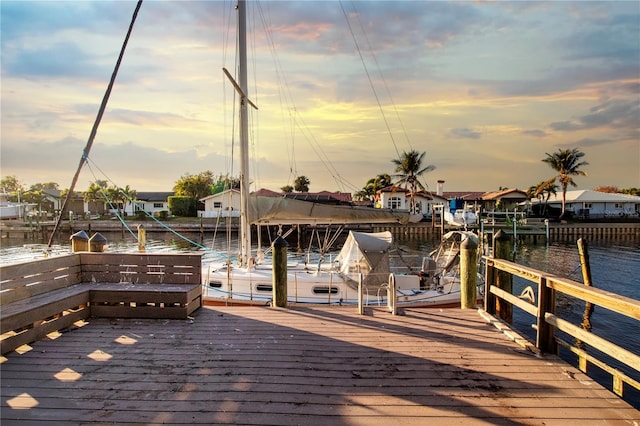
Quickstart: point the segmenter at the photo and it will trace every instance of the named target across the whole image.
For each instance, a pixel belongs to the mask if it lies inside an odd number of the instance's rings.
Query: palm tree
[[[294,181],[294,187],[295,191],[300,192],[308,192],[309,190],[310,181],[308,177],[307,177],[303,175],[302,176],[298,176]]]
[[[415,150],[407,152],[403,152],[400,158],[391,160],[396,165],[395,172],[396,174],[392,176],[397,178],[396,184],[410,190],[410,211],[414,213],[415,205],[414,196],[418,189],[426,191],[426,187],[420,182],[419,178],[424,174],[435,169],[435,165],[429,165],[424,168],[422,164],[426,153],[424,152],[420,153]]]
[[[122,210],[130,200],[135,200],[136,192],[137,191],[133,190],[128,185],[123,188],[114,186],[112,186],[106,189],[106,193],[108,198],[112,204],[115,203],[117,209],[117,213],[120,218]]]
[[[376,201],[377,192],[381,189],[389,186],[392,184],[392,180],[389,174],[383,173],[373,178],[369,179],[365,185],[356,195],[359,199],[363,200],[368,199],[372,201]]]
[[[578,169],[590,163],[583,161],[578,161],[586,154],[575,148],[572,149],[558,149],[558,152],[552,154],[546,153],[547,157],[541,161],[550,165],[551,168],[558,172],[558,174],[544,183],[546,185],[553,184],[558,178],[562,192],[562,203],[561,218],[565,215],[566,201],[566,193],[568,185],[575,187],[578,185],[573,180],[572,176],[586,176],[586,172]]]
[[[553,182],[546,181],[542,181],[535,185],[530,187],[527,191],[527,195],[529,199],[536,198],[539,200],[541,205],[543,206],[540,212],[543,216],[546,211],[549,199],[552,194],[554,195],[557,194],[558,186]]]
[[[97,202],[103,200],[103,193],[107,186],[106,181],[97,181],[92,183],[84,193],[84,201],[88,204],[92,203],[96,204],[98,209]],[[100,214],[104,213],[104,201],[102,207],[98,213]]]

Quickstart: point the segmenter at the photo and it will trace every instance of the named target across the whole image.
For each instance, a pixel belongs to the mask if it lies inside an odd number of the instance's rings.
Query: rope
[[[342,10],[357,51],[363,65],[364,70],[377,103],[383,118],[386,127],[389,134],[395,150],[398,157],[400,157],[400,154],[394,138],[389,124],[383,109],[381,103],[365,61],[359,45],[358,43],[347,14],[344,8],[342,1],[340,1],[340,5]]]
[[[134,11],[129,27],[118,58],[113,72],[105,93],[86,145],[84,149],[77,169],[74,175],[66,198],[61,208],[60,214],[48,242],[48,247],[51,247],[55,236],[60,226],[63,217],[68,207],[69,200],[71,198],[81,171],[87,159],[97,133],[98,128],[107,105],[120,66],[135,22],[139,11],[142,5],[142,0],[139,0]]]

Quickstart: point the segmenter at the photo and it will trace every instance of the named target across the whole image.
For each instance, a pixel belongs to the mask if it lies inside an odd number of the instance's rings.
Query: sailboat
[[[261,256],[252,256],[251,225],[344,225],[354,223],[408,223],[409,213],[348,206],[331,206],[286,198],[250,196],[249,188],[248,107],[258,108],[247,96],[246,3],[242,0],[237,4],[238,24],[238,82],[227,69],[223,69],[237,91],[239,99],[240,181],[240,204],[239,255],[236,263],[229,260],[216,264],[209,264],[204,274],[203,295],[205,304],[268,305],[272,299],[272,266],[263,262]],[[428,306],[460,306],[460,280],[456,275],[455,246],[435,253],[436,258],[426,256],[414,268],[408,267],[403,271],[395,270],[390,261],[390,253],[395,247],[391,232],[365,233],[350,231],[340,252],[333,262],[313,264],[307,262],[287,265],[288,303],[339,304],[358,304],[358,281],[361,273],[366,304],[385,304],[388,297],[389,277],[393,272],[396,286],[397,305]],[[477,236],[470,233],[460,233],[457,241]],[[437,257],[440,252],[446,259],[446,265]]]

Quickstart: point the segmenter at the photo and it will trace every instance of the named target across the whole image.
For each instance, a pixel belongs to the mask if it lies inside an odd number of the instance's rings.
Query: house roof
[[[566,203],[579,202],[608,202],[631,203],[640,203],[640,196],[636,196],[618,193],[607,193],[590,190],[575,190],[566,192]],[[561,203],[562,197],[561,190],[556,194],[550,196],[548,203]],[[538,200],[532,200],[534,203]]]
[[[136,192],[136,197],[135,197],[138,201],[159,202],[166,202],[169,197],[174,195],[174,192]]]
[[[306,201],[319,202],[332,202],[351,203],[352,199],[351,193],[321,191],[316,193],[308,192],[292,192],[288,193],[278,192],[263,188],[255,192],[251,195],[274,197],[279,197],[288,198]]]
[[[505,189],[496,191],[488,192],[482,195],[482,200],[492,200],[511,199],[522,200],[527,198],[526,192],[516,188],[514,189]]]
[[[470,201],[481,200],[484,194],[483,192],[463,191],[457,192],[443,192],[442,197],[449,200],[454,199],[460,199]]]
[[[440,196],[435,193],[427,191],[421,190],[415,193],[415,197],[420,197],[429,200],[433,200],[448,201],[444,196]],[[399,187],[399,186],[392,185],[381,189],[377,192],[394,193],[401,193],[405,195],[411,191],[406,188]]]
[[[224,196],[230,192],[235,193],[239,195],[240,191],[237,189],[229,189],[215,194],[209,195],[206,197],[200,199],[199,201],[204,202],[207,200]]]

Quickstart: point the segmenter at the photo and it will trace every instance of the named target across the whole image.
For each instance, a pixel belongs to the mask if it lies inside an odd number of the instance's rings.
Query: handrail
[[[559,292],[593,304],[636,320],[640,320],[640,301],[600,289],[585,286],[578,282],[541,271],[506,260],[485,256],[486,269],[485,278],[485,293],[491,297],[485,297],[485,311],[494,316],[497,311],[496,307],[498,303],[507,303],[518,308],[537,318],[535,328],[537,332],[535,345],[540,352],[557,353],[558,345],[566,347],[579,357],[579,368],[586,373],[588,361],[612,375],[614,393],[623,396],[623,382],[639,390],[640,383],[581,349],[566,342],[555,335],[555,330],[559,330],[587,344],[635,370],[640,372],[640,356],[605,339],[581,328],[555,315],[555,293]],[[498,270],[537,284],[538,288],[538,304],[531,304],[498,287]]]

